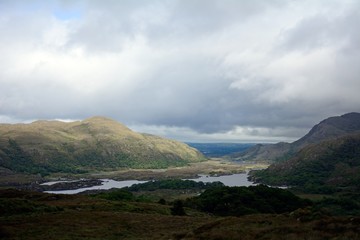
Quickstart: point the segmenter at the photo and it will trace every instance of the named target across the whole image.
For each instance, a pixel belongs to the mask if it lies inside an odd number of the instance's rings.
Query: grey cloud
[[[235,24],[243,24],[250,18],[265,12],[268,9],[285,6],[287,2],[278,0],[272,1],[261,0],[251,1],[237,1],[233,0],[221,1],[212,0],[186,1],[176,0],[174,1],[108,1],[105,3],[97,1],[87,1],[86,6],[88,10],[84,17],[70,37],[69,42],[69,46],[78,45],[85,46],[90,51],[121,51],[124,44],[129,41],[133,41],[136,36],[141,35],[145,36],[150,44],[161,45],[187,44],[188,41],[193,41],[197,38],[202,38],[208,35],[221,33],[223,30]]]
[[[323,13],[320,9],[318,13],[307,18],[304,18],[293,27],[283,32],[282,35],[281,47],[284,47],[288,50],[310,51],[317,48],[328,47],[338,44],[338,47],[349,48],[358,48],[358,41],[360,37],[360,30],[353,25],[360,20],[360,4],[356,1],[350,1],[349,7],[345,10],[347,12],[342,12],[340,8],[336,14],[331,15]]]
[[[284,45],[287,49],[295,49],[293,50],[301,49],[306,51],[310,51],[310,50],[328,45],[333,39],[328,36],[331,29],[331,20],[328,19],[327,16],[313,16],[315,17],[305,19],[299,23],[292,29],[286,32],[285,33],[286,37]]]
[[[42,6],[41,10],[30,10],[21,18],[16,17],[18,6],[6,4],[7,10],[0,19],[0,29],[6,34],[0,38],[0,85],[0,119],[17,119],[23,120],[45,118],[81,119],[94,115],[105,115],[130,125],[161,132],[176,138],[176,130],[185,131],[177,136],[183,139],[190,136],[195,139],[221,137],[224,141],[227,135],[233,141],[238,134],[260,141],[261,135],[269,141],[271,136],[287,139],[296,137],[325,117],[360,110],[357,90],[360,89],[359,74],[360,55],[358,42],[360,34],[356,24],[360,18],[359,7],[350,7],[340,15],[334,16],[322,13],[320,8],[315,13],[288,14],[296,4],[307,10],[308,5],[293,1],[205,1],[91,1],[61,1],[54,5]],[[51,14],[56,7],[67,9],[78,8],[81,13],[80,19],[58,19]],[[50,41],[43,37],[51,34]],[[56,40],[63,44],[51,44]]]

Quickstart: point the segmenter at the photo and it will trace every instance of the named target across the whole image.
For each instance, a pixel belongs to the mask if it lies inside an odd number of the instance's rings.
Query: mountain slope
[[[204,156],[196,150],[183,143],[147,134],[135,133],[125,126],[113,120],[102,117],[93,117],[86,120],[68,123],[57,121],[37,121],[30,124],[0,124],[0,165],[15,171],[35,173],[62,172],[72,172],[85,171],[94,169],[101,170],[123,167],[130,168],[164,168],[170,166],[180,166],[192,162],[204,160]]]
[[[273,164],[267,169],[252,173],[252,179],[264,183],[272,185],[284,185],[300,187],[311,192],[327,192],[345,190],[360,191],[360,134],[357,133],[333,139],[319,143],[309,145],[301,150],[292,158],[287,161]]]
[[[360,133],[360,113],[353,112],[341,116],[331,117],[322,121],[316,125],[303,137],[292,143],[280,143],[263,145],[259,144],[240,153],[236,153],[229,156],[230,159],[244,161],[248,160],[255,161],[267,161],[271,162],[288,159],[304,147],[314,143],[318,143],[324,141],[347,135],[347,134]]]
[[[255,146],[251,147],[246,150],[242,152],[236,153],[226,156],[226,158],[237,161],[244,161],[269,162],[285,158],[290,154],[291,150],[291,143],[281,142],[280,143],[272,144],[256,144]]]
[[[333,117],[328,118],[322,121],[311,129],[308,134],[296,141],[291,144],[297,148],[302,148],[302,147],[313,143],[317,143],[326,140],[335,138],[349,134],[356,133],[360,133],[360,113],[352,113],[348,113],[341,116]]]

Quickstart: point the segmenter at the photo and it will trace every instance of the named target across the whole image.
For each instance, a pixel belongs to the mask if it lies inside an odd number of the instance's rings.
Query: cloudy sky
[[[176,0],[87,0],[72,1],[0,0],[0,122],[27,122],[39,119],[62,119],[77,120],[96,115],[106,116],[117,120],[138,131],[151,133],[184,141],[205,142],[264,142],[293,141],[305,134],[312,126],[327,117],[360,110],[360,1],[354,0]]]

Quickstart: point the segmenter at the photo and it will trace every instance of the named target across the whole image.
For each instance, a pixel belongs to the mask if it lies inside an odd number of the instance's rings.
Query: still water
[[[189,179],[197,182],[201,182],[200,181],[205,183],[210,182],[214,182],[218,181],[223,183],[226,186],[249,186],[256,185],[252,182],[248,181],[247,176],[248,178],[248,173],[242,173],[240,174],[236,174],[221,176],[214,176],[202,175],[198,175],[201,177],[194,179]]]
[[[95,186],[70,190],[50,191],[44,191],[48,193],[65,194],[74,194],[89,190],[107,190],[113,188],[120,188],[127,187],[131,186],[135,184],[144,183],[148,181],[129,180],[121,181],[117,181],[109,179],[99,179],[102,181],[102,185]],[[57,182],[51,182],[50,185],[55,183]],[[45,186],[45,184],[49,185],[49,183],[44,183]]]
[[[250,186],[255,184],[247,180],[248,173],[241,173],[239,174],[235,174],[222,176],[218,176],[198,175],[201,177],[194,179],[188,179],[198,182],[203,182],[205,183],[210,182],[214,182],[218,181],[222,183],[227,186]],[[47,193],[68,194],[74,194],[82,192],[88,190],[98,190],[102,189],[105,190],[113,188],[120,188],[132,186],[131,185],[148,182],[146,181],[131,180],[121,181],[117,181],[109,179],[99,179],[102,180],[102,185],[89,187],[85,188],[81,188],[73,190],[50,191],[46,191]],[[56,183],[54,182],[43,183],[49,185]]]

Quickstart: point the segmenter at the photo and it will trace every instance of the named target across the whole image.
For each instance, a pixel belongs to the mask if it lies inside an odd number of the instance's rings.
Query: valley
[[[0,187],[26,185],[36,182],[40,183],[49,181],[66,180],[91,179],[102,179],[106,178],[120,181],[127,180],[143,180],[185,178],[195,178],[199,175],[209,175],[213,176],[226,175],[237,173],[241,173],[255,169],[262,169],[267,167],[270,165],[263,163],[240,163],[232,162],[218,158],[200,162],[198,163],[192,163],[186,166],[161,169],[123,169],[103,171],[95,171],[87,173],[74,174],[64,173],[55,173],[42,177],[37,175],[18,173],[3,168],[0,179]]]
[[[305,1],[285,0],[107,0],[0,0],[0,240],[262,240],[360,240],[360,27],[360,0]]]
[[[42,239],[47,238],[70,239],[240,239],[297,239],[359,239],[360,226],[359,165],[359,114],[353,113],[327,119],[315,126],[307,135],[295,142],[262,145],[244,144],[191,144],[199,149],[174,141],[132,132],[122,125],[106,118],[98,117],[65,125],[58,122],[40,122],[22,126],[0,126],[2,133],[0,140],[0,212],[0,236],[5,239]],[[95,189],[105,181],[114,184],[133,179],[130,184],[102,189]],[[86,162],[84,152],[96,146],[95,155]],[[253,186],[247,179],[242,183],[248,172],[257,185]],[[115,158],[124,151],[135,158]],[[223,179],[242,176],[234,180],[235,184],[226,183]],[[62,158],[48,159],[61,151]],[[40,138],[33,142],[34,128]],[[286,189],[266,186],[287,185]],[[50,181],[60,181],[60,183],[40,185]],[[74,194],[60,194],[56,191],[68,191]]]

